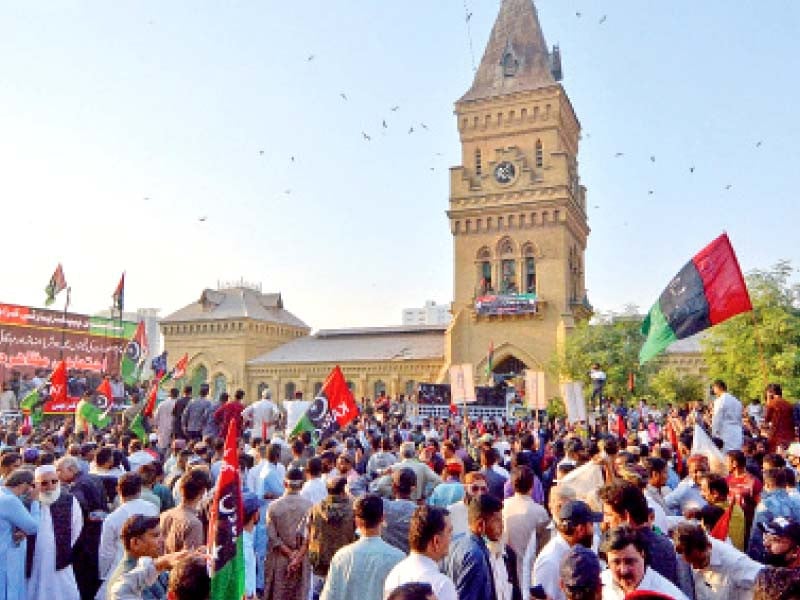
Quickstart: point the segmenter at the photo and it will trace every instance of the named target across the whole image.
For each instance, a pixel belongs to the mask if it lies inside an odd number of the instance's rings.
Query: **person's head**
[[[409,468],[401,468],[393,470],[391,477],[393,494],[398,499],[406,499],[410,498],[417,484],[416,476],[413,470]]]
[[[568,600],[602,600],[602,583],[600,578],[601,568],[597,554],[590,549],[581,545],[576,545],[571,548],[562,561],[560,567],[560,586]]]
[[[698,485],[699,485],[702,478],[705,474],[709,472],[709,465],[708,458],[704,455],[690,455],[687,461],[687,468],[689,477]]]
[[[400,457],[403,459],[413,459],[416,454],[416,450],[415,446],[413,442],[404,442],[400,448]]]
[[[44,505],[50,505],[58,499],[61,493],[60,481],[55,468],[53,465],[43,465],[35,468],[34,475],[36,487],[39,493],[39,500]]]
[[[277,443],[270,443],[267,447],[267,461],[273,464],[277,464],[280,459],[281,453],[281,445]]]
[[[128,451],[130,455],[134,453],[142,450],[142,442],[138,438],[134,438],[129,442],[128,447]]]
[[[502,510],[503,506],[502,501],[487,493],[488,494],[481,494],[471,499],[468,505],[467,514],[470,531],[475,535],[487,537],[490,541],[498,541],[502,538],[503,528]]]
[[[6,477],[4,483],[5,487],[7,488],[18,497],[22,498],[25,497],[33,491],[35,484],[34,475],[30,470],[24,469],[18,469]]]
[[[339,472],[344,475],[349,473],[353,468],[353,459],[346,453],[344,452],[338,456],[336,462],[336,467]]]
[[[81,472],[78,460],[73,456],[68,455],[59,459],[55,464],[58,477],[61,482],[67,484],[71,483]]]
[[[169,397],[173,399],[177,399],[179,396],[179,389],[174,387],[169,390]]]
[[[649,517],[647,502],[643,492],[634,484],[622,480],[601,488],[599,496],[603,503],[603,530],[609,530],[624,524],[628,524],[637,527],[647,524]]]
[[[243,522],[245,527],[251,526],[255,526],[258,522],[260,518],[260,505],[261,503],[257,495],[252,493],[244,493],[242,502],[243,510]]]
[[[107,446],[103,446],[96,451],[95,458],[95,462],[97,466],[103,469],[108,469],[112,468],[114,460],[114,448]]]
[[[647,563],[646,543],[638,530],[626,525],[621,525],[610,530],[601,547],[606,554],[608,567],[613,580],[626,594],[633,591],[637,588],[644,576]]]
[[[312,479],[320,477],[322,473],[322,462],[320,458],[316,457],[311,457],[308,461],[306,465],[306,472],[308,477]]]
[[[711,556],[711,543],[705,531],[701,525],[697,523],[688,521],[682,521],[676,525],[672,532],[672,538],[675,544],[676,552],[682,556],[686,562],[690,564],[694,569],[700,570],[705,568],[709,565]]]
[[[245,396],[245,392],[241,389],[237,389],[234,395],[235,400],[242,404],[243,401]]]
[[[786,479],[784,469],[782,468],[771,468],[773,469],[768,469],[763,472],[763,478],[764,490],[769,492],[785,488],[785,483]]]
[[[384,513],[383,508],[383,500],[378,495],[372,494],[367,494],[358,498],[354,504],[354,513],[356,526],[362,535],[379,535]]]
[[[726,465],[729,472],[740,472],[744,470],[746,466],[746,456],[742,450],[729,450],[726,455]]]
[[[347,479],[341,475],[336,477],[330,477],[326,482],[326,487],[327,493],[331,496],[337,497],[344,496],[346,491]]]
[[[203,556],[191,555],[180,561],[170,572],[167,593],[168,600],[207,600],[210,596],[210,581],[207,564]]]
[[[484,474],[474,471],[466,474],[464,478],[464,484],[465,502],[467,502],[477,495],[488,493],[488,484]]]
[[[198,502],[203,496],[207,490],[210,482],[208,474],[202,469],[192,469],[181,476],[179,483],[179,487],[181,494],[181,499],[183,503],[191,506]]]
[[[771,383],[766,386],[766,395],[767,401],[775,397],[782,397],[782,388],[780,384],[776,383]]]
[[[305,444],[298,438],[293,441],[291,445],[291,452],[294,457],[302,457],[304,453],[305,449]]]
[[[159,517],[150,517],[142,515],[135,515],[128,518],[123,525],[121,532],[121,536],[124,548],[130,555],[136,558],[143,557],[157,558],[163,554],[163,538],[161,530]]]
[[[532,469],[526,465],[522,465],[514,468],[511,473],[511,480],[515,493],[527,496],[530,492],[533,486],[534,476]]]
[[[299,493],[305,481],[305,478],[302,470],[298,468],[290,468],[286,473],[284,485],[287,493],[294,494]]]
[[[0,472],[7,474],[19,468],[22,463],[22,459],[21,455],[15,452],[10,452],[3,455],[0,459]]]
[[[645,459],[644,464],[648,474],[648,484],[659,489],[666,485],[668,477],[668,471],[666,461],[658,457],[649,457]]]
[[[603,515],[592,511],[590,507],[584,502],[579,500],[569,500],[562,505],[560,510],[556,517],[556,527],[559,532],[570,545],[582,545],[586,547],[591,547],[594,533],[594,523],[602,521]]]
[[[141,493],[142,483],[141,477],[136,473],[126,473],[120,477],[117,484],[117,490],[123,501],[135,499],[139,497]]]
[[[488,469],[492,467],[497,461],[497,453],[494,448],[484,448],[480,454],[480,464],[483,469]]]
[[[386,600],[437,600],[434,591],[430,583],[420,582],[408,582],[397,587],[387,596]]]
[[[411,519],[409,530],[409,545],[411,550],[419,554],[423,554],[435,561],[439,561],[447,555],[452,535],[452,524],[446,508],[424,505],[416,509]]]
[[[186,385],[188,386],[184,386],[183,391],[184,396],[187,397],[191,397],[193,389],[191,385]]]
[[[726,392],[727,392],[727,386],[725,382],[721,379],[713,380],[712,387],[712,392],[717,396],[719,396]]]
[[[706,502],[712,504],[716,504],[727,500],[729,492],[729,487],[725,478],[717,474],[707,473],[701,480],[701,493]]]
[[[559,515],[562,506],[566,501],[576,499],[576,493],[574,489],[567,485],[559,484],[553,487],[550,492],[549,505],[548,507],[552,515]]]
[[[784,517],[778,517],[767,523],[760,523],[759,527],[764,534],[765,562],[773,566],[790,567],[800,567],[800,522]]]

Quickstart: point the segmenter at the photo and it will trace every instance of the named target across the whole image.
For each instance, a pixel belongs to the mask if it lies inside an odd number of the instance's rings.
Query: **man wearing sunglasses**
[[[26,575],[28,579],[28,600],[79,600],[80,596],[72,565],[73,550],[83,526],[83,518],[80,506],[76,498],[62,489],[56,469],[53,465],[44,465],[36,468],[34,476],[41,506],[38,534],[29,538],[28,545],[28,559],[26,565]]]
[[[453,539],[469,532],[468,517],[468,511],[467,507],[471,499],[479,495],[488,493],[488,484],[484,475],[479,472],[471,472],[464,476],[464,499],[447,507],[449,511],[453,528]]]

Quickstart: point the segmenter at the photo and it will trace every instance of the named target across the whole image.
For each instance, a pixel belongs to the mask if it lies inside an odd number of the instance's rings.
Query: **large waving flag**
[[[188,363],[188,353],[186,353],[175,365],[171,371],[161,380],[161,384],[165,383],[170,380],[180,380],[185,376]]]
[[[222,466],[215,492],[209,522],[209,532],[208,537],[211,547],[211,562],[209,570],[211,578],[211,600],[238,600],[243,597],[244,591],[245,564],[242,533],[244,516],[237,446],[238,434],[236,420],[232,419],[229,425],[226,438]]]
[[[142,364],[147,354],[147,341],[144,327],[144,323],[140,321],[138,324],[134,334],[127,344],[121,361],[120,370],[122,378],[125,384],[132,385],[138,381],[140,375]]]
[[[325,381],[319,393],[292,431],[291,436],[307,431],[315,431],[319,439],[324,439],[340,428],[344,427],[358,416],[358,410],[353,395],[348,386],[341,370],[338,364],[331,372]]]
[[[50,377],[50,399],[55,402],[66,402],[67,398],[67,371],[65,361],[61,360],[56,366]]]
[[[66,289],[67,284],[61,263],[59,263],[50,280],[45,289],[46,295],[45,305],[49,306],[54,303],[56,297],[62,290]]]
[[[158,392],[162,379],[154,378],[151,382],[147,397],[146,403],[142,413],[145,417],[152,417],[158,401]]]
[[[737,259],[727,235],[723,234],[702,250],[685,265],[669,284],[651,309],[642,326],[642,332],[647,338],[640,351],[639,360],[643,364],[658,355],[674,342],[688,337],[722,322],[740,313],[752,310],[751,300]]]

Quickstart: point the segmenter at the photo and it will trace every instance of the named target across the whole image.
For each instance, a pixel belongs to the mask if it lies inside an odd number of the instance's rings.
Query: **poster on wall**
[[[525,370],[525,395],[527,407],[534,410],[546,410],[547,404],[545,393],[545,374],[541,371]]]
[[[471,364],[462,364],[458,365],[453,365],[449,368],[452,402],[457,405],[468,403],[475,403],[477,400],[475,390],[473,374],[473,368]]]

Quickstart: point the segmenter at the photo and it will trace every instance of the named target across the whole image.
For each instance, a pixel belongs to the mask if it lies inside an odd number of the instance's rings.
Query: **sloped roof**
[[[164,318],[161,322],[183,322],[247,318],[255,320],[304,328],[309,328],[304,322],[288,311],[284,309],[280,293],[273,293],[265,294],[253,289],[242,287],[234,287],[220,290],[205,289],[198,301],[192,303]]]
[[[551,59],[532,0],[503,0],[482,59],[471,88],[458,102],[470,101],[555,85],[556,81],[551,71]],[[503,64],[505,55],[510,53],[510,68],[506,68]]]
[[[442,359],[444,355],[444,338],[445,326],[408,326],[326,330],[321,330],[315,335],[293,340],[267,353],[249,361],[250,365],[317,362],[332,362]]]

